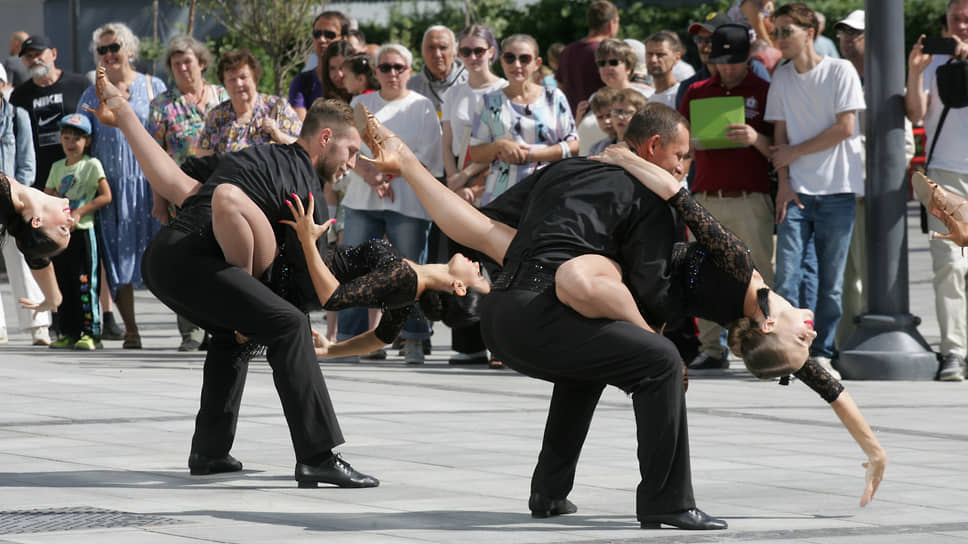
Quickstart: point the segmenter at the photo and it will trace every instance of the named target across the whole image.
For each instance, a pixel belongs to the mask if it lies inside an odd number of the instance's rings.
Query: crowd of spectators
[[[216,60],[201,42],[185,35],[172,38],[163,61],[172,84],[134,69],[139,41],[124,23],[108,23],[94,31],[91,47],[111,82],[123,92],[150,132],[179,164],[189,157],[233,151],[253,145],[293,143],[311,102],[322,96],[364,106],[406,142],[433,175],[468,202],[484,206],[530,174],[561,158],[596,153],[622,139],[630,116],[647,102],[661,102],[703,127],[713,103],[735,115],[717,139],[698,129],[682,181],[699,201],[746,243],[765,281],[790,300],[815,310],[817,337],[809,351],[813,359],[834,373],[838,347],[849,337],[853,317],[862,312],[866,245],[863,235],[865,177],[862,136],[865,18],[860,10],[834,23],[838,44],[823,36],[824,16],[803,3],[776,4],[771,0],[738,0],[722,13],[714,12],[682,29],[655,29],[650,35],[620,40],[621,13],[609,0],[594,0],[586,11],[587,35],[569,44],[540,44],[526,33],[497,38],[487,26],[474,24],[460,31],[437,25],[424,29],[417,72],[412,52],[399,43],[369,44],[351,20],[338,11],[324,11],[313,19],[310,63],[292,81],[286,97],[266,95],[256,88],[263,69],[253,53],[243,49],[225,52]],[[63,119],[78,112],[87,118],[90,157],[100,162],[110,195],[91,216],[93,251],[103,280],[94,320],[95,341],[120,339],[124,348],[141,348],[132,290],[141,286],[140,258],[150,238],[179,210],[153,195],[124,137],[85,110],[99,105],[89,79],[56,68],[57,51],[45,36],[16,32],[10,39],[10,55],[0,67],[0,84],[7,88],[0,106],[0,169],[24,183],[56,189],[51,166],[65,158]],[[330,241],[352,245],[385,237],[407,258],[419,264],[467,251],[443,238],[405,180],[382,175],[363,161],[325,192],[330,216],[338,219]],[[965,280],[968,261],[946,241],[931,241],[942,344],[940,379],[961,380],[965,370]],[[947,57],[922,55],[920,39],[909,59],[907,117],[926,124],[929,138],[938,128],[940,113],[934,71]],[[968,195],[966,156],[956,144],[964,110],[952,110],[928,174],[949,190]],[[722,328],[700,320],[695,345],[679,349],[691,369],[728,367]],[[417,312],[406,325],[396,346],[407,363],[420,364],[431,348],[432,325]],[[37,345],[75,346],[77,339],[48,315],[21,313],[18,320]],[[376,311],[353,309],[326,314],[331,340],[350,338],[371,328],[379,319]],[[475,326],[454,331],[452,364],[489,363],[496,368]],[[968,38],[968,0],[952,0],[948,6],[945,31],[959,43],[956,56],[963,56]],[[6,244],[3,253],[16,297],[31,298],[36,291],[21,257]],[[180,350],[204,349],[204,331],[179,317]],[[684,62],[680,32],[694,42],[701,60],[696,67]],[[116,303],[124,328],[120,331],[110,311]],[[218,84],[206,79],[214,67]],[[386,358],[385,349],[367,357]]]

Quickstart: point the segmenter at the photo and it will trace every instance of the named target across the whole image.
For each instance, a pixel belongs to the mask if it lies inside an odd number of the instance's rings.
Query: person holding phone
[[[947,191],[963,197],[968,195],[968,156],[964,152],[963,143],[968,135],[968,109],[950,109],[942,125],[940,121],[944,106],[939,98],[936,74],[938,68],[952,58],[963,60],[968,58],[968,0],[949,0],[946,12],[948,29],[951,34],[950,42],[940,41],[921,35],[909,54],[907,90],[905,98],[906,114],[912,123],[924,122],[928,145],[927,176]],[[941,332],[940,354],[941,361],[937,378],[943,381],[962,381],[965,374],[965,356],[968,351],[968,326],[966,280],[968,273],[968,261],[961,256],[962,249],[950,240],[932,239],[929,244],[934,274],[933,283],[936,313]],[[928,216],[928,230],[944,232],[945,228],[937,217]],[[939,52],[946,48],[950,55]]]

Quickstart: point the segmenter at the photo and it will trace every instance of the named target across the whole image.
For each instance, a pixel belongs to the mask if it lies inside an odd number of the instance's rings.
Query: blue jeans
[[[425,264],[430,221],[410,217],[390,211],[357,210],[345,207],[345,215],[343,241],[344,245],[355,246],[375,238],[381,240],[385,234],[391,244],[399,250],[404,257],[420,264]],[[351,308],[339,312],[338,323],[338,340],[344,340],[369,331],[368,314],[367,308]],[[401,333],[404,339],[420,339],[429,338],[432,332],[431,324],[419,313],[419,309],[405,324]]]
[[[797,195],[804,208],[800,209],[792,202],[787,208],[786,217],[777,229],[777,245],[775,286],[777,293],[790,301],[798,301],[803,273],[802,264],[809,240],[813,235],[817,261],[816,287],[817,297],[814,323],[817,336],[811,345],[810,356],[835,357],[834,334],[842,314],[841,301],[844,271],[854,223],[856,197],[851,193],[831,195]]]

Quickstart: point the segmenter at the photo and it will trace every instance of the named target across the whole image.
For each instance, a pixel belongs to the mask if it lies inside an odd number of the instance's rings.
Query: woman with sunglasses
[[[99,251],[108,286],[120,313],[125,327],[123,349],[141,349],[141,341],[135,316],[134,287],[142,287],[141,258],[149,243],[160,227],[160,223],[152,216],[153,202],[152,192],[125,137],[118,129],[102,125],[95,116],[87,112],[85,107],[97,108],[99,102],[93,85],[82,94],[77,111],[88,116],[92,126],[92,143],[91,154],[102,163],[113,197],[111,203],[97,212],[97,227],[100,244]],[[166,86],[160,79],[135,71],[133,63],[137,57],[139,41],[129,27],[122,23],[112,22],[94,30],[92,48],[96,51],[95,62],[104,66],[108,78],[123,94],[143,124],[148,120],[150,102],[157,96],[166,91]]]
[[[403,257],[419,264],[425,264],[430,226],[430,217],[403,178],[382,175],[369,165],[359,163],[348,175],[347,187],[342,202],[344,213],[343,244],[350,246],[358,246],[370,240],[386,237],[401,253]],[[407,88],[412,75],[412,53],[401,44],[385,44],[376,53],[376,76],[380,84],[380,91],[356,96],[350,104],[363,104],[383,123],[399,134],[426,168],[440,177],[443,173],[440,122],[433,104],[428,98]],[[428,321],[418,314],[410,318],[402,329],[405,362],[416,364],[423,363],[422,341],[430,337],[431,327]],[[372,329],[367,310],[362,307],[340,311],[338,339],[349,339]]]
[[[525,34],[515,34],[502,41],[501,65],[509,84],[504,89],[483,95],[481,116],[472,133],[468,157],[474,162],[490,163],[490,169],[480,201],[481,205],[485,205],[534,171],[551,162],[578,154],[579,146],[576,125],[565,95],[557,88],[546,89],[533,81],[533,75],[541,64],[538,45],[534,38]]]

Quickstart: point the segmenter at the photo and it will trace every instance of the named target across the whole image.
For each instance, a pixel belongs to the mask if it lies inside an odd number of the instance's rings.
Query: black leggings
[[[234,340],[234,330],[243,333],[253,341],[267,346],[267,357],[290,431],[297,461],[306,463],[318,459],[344,440],[316,357],[307,316],[243,270],[226,263],[211,231],[188,233],[166,226],[154,238],[145,252],[142,267],[145,284],[164,303],[178,314],[212,332],[212,339],[205,361],[200,405],[191,451],[211,457],[221,457],[228,453],[233,443],[249,358]]]
[[[100,337],[101,331],[99,298],[100,278],[100,261],[98,255],[98,248],[94,228],[86,229],[78,229],[73,232],[67,248],[52,259],[57,283],[63,297],[62,303],[55,314],[59,333],[76,340],[83,334],[96,338]]]
[[[636,510],[639,516],[675,512],[695,507],[692,488],[681,359],[672,343],[661,335],[647,332],[627,322],[586,318],[560,303],[551,287],[540,293],[517,289],[492,291],[483,301],[481,324],[485,342],[497,358],[517,371],[555,384],[540,454],[532,479],[532,490],[553,499],[565,498],[571,490],[578,460],[596,405],[605,386],[613,384],[632,396],[636,423],[641,481],[636,493]]]

